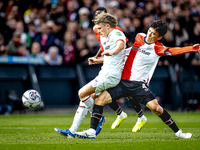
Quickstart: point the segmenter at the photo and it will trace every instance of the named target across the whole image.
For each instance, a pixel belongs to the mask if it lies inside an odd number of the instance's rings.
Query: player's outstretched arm
[[[119,41],[118,39],[116,48],[111,51],[105,51],[104,50],[103,55],[110,56],[115,55],[121,51],[123,48],[124,50],[124,41],[120,40]]]
[[[104,59],[103,57],[99,57],[101,58],[97,57],[99,58],[92,57],[88,59],[88,64],[90,65],[99,64],[103,63]]]
[[[193,46],[179,47],[165,47],[161,46],[160,48],[160,46],[156,47],[156,53],[160,56],[173,56],[180,55],[188,53],[193,53],[197,52],[200,53],[200,44],[194,44]]]
[[[194,44],[193,47],[194,49],[198,49],[199,54],[200,52],[200,44]]]

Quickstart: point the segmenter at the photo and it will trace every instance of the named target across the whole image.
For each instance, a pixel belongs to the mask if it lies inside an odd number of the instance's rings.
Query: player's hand
[[[101,54],[108,56],[112,56],[113,55],[111,51],[105,51]]]
[[[88,64],[90,65],[94,65],[95,63],[95,59],[97,58],[93,57],[89,57],[91,58],[88,58]]]
[[[198,49],[198,50],[200,54],[200,44],[194,44],[193,47],[194,49]]]

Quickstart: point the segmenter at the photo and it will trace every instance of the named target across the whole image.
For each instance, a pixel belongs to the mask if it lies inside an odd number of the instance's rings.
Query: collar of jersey
[[[111,36],[111,33],[115,30],[113,29],[108,35],[107,37]]]
[[[150,43],[146,42],[146,35],[144,38],[144,42],[149,45],[152,45]]]

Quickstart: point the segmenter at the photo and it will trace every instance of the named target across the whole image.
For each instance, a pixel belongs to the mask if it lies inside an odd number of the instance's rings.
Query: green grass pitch
[[[119,128],[113,130],[110,128],[113,121],[115,120],[116,116],[113,112],[105,112],[104,114],[106,117],[106,121],[100,134],[98,135],[96,140],[88,139],[81,139],[77,138],[73,139],[67,139],[63,136],[54,131],[55,127],[64,129],[65,128],[69,128],[73,120],[74,112],[70,113],[64,114],[32,114],[19,115],[0,116],[0,150],[71,150],[140,150],[200,150],[200,112],[170,112],[171,116],[176,122],[179,127],[185,132],[191,132],[193,135],[192,139],[178,139],[170,128],[161,121],[161,119],[154,114],[149,112],[145,112],[146,117],[147,115],[148,120],[144,127],[140,132],[136,133],[131,132],[132,128],[137,120],[137,116],[134,112],[128,113],[128,118],[121,124]],[[78,131],[90,128],[89,127],[90,116],[88,115],[82,123]]]

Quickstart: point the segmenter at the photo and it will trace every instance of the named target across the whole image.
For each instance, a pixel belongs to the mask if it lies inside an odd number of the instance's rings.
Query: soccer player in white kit
[[[156,20],[150,24],[148,30],[147,35],[143,33],[137,34],[135,41],[129,53],[129,55],[126,61],[122,75],[122,79],[116,87],[108,89],[105,91],[103,91],[101,95],[95,99],[95,102],[93,110],[94,118],[92,115],[91,120],[90,129],[77,133],[77,136],[83,138],[96,139],[96,136],[94,135],[98,122],[97,118],[101,118],[101,114],[103,113],[103,106],[106,104],[118,99],[122,97],[131,96],[137,101],[145,105],[153,112],[161,118],[164,123],[170,127],[178,138],[185,138],[187,139],[192,137],[192,133],[183,133],[177,126],[168,112],[159,105],[153,94],[150,90],[148,86],[150,80],[156,67],[158,61],[161,56],[173,56],[187,53],[196,52],[200,52],[200,47],[199,49],[200,44],[195,44],[194,46],[190,46],[179,48],[181,47],[176,47],[172,48],[166,47],[159,42],[158,41],[165,35],[167,31],[167,27],[166,23],[160,20]],[[111,56],[113,54],[109,52],[105,52],[105,55]]]
[[[101,43],[105,51],[108,51],[114,55],[112,57],[104,56],[104,62],[102,67],[97,77],[79,90],[79,97],[81,101],[86,107],[91,113],[94,105],[94,101],[91,95],[91,94],[95,93],[96,95],[100,95],[102,91],[106,90],[106,89],[114,87],[120,82],[121,78],[121,74],[123,69],[124,63],[126,38],[123,32],[115,29],[117,25],[117,21],[115,17],[112,15],[108,13],[102,13],[95,17],[94,22],[96,25],[98,30],[101,34]],[[69,135],[68,137],[74,138],[75,137],[74,133],[77,131],[73,131],[71,130],[66,132],[65,135]],[[56,131],[63,134],[61,130],[62,129],[55,128]]]
[[[132,132],[136,132],[140,131],[146,122],[147,120],[148,119],[144,116],[143,111],[140,105],[137,101],[132,101],[130,97],[127,97],[127,98],[136,112],[138,117],[137,121],[132,130]],[[111,109],[116,112],[117,116],[116,120],[112,123],[111,128],[111,129],[115,129],[119,127],[122,121],[124,121],[127,117],[128,115],[121,109],[117,103],[117,101],[111,101],[113,102],[108,104]],[[104,51],[102,44],[100,44],[100,48],[96,55],[95,56],[88,59],[90,65],[96,64],[103,63],[102,55],[101,55]],[[101,35],[98,31],[96,24],[93,28],[93,30],[96,36],[97,40],[101,43],[101,39],[102,39]],[[98,7],[95,12],[95,16],[96,16],[102,12],[105,12],[106,14],[107,10],[103,7]],[[101,119],[97,128],[96,132],[98,133],[100,129],[99,127],[100,127],[102,119]],[[115,29],[123,32],[121,28],[117,26],[116,27]],[[126,37],[126,44],[127,44],[129,40]],[[103,115],[102,117],[104,117]]]

